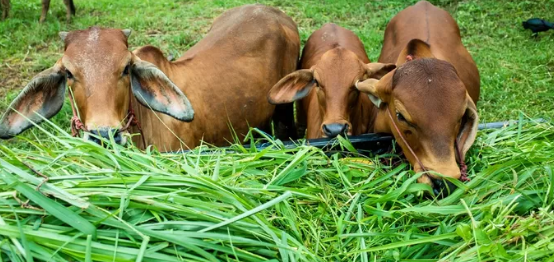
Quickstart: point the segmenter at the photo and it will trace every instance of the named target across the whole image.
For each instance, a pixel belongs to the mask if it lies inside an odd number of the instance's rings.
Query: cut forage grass
[[[552,123],[546,122],[481,132],[467,157],[470,180],[444,200],[425,197],[431,188],[417,183],[409,164],[387,165],[395,155],[341,158],[337,155],[327,156],[319,149],[307,146],[290,149],[267,148],[260,151],[249,149],[233,151],[201,147],[187,153],[163,154],[153,150],[144,153],[133,147],[109,149],[65,135],[46,141],[35,141],[32,151],[0,146],[0,248],[2,261],[355,261],[409,260],[414,261],[515,261],[547,261],[554,256],[554,215],[552,211],[554,189],[554,129]],[[347,140],[341,140],[336,147],[350,152],[354,150]]]

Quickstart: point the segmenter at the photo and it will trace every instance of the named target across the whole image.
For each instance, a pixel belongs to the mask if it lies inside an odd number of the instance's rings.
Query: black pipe
[[[379,154],[389,152],[392,146],[393,137],[389,134],[382,134],[371,133],[355,136],[349,136],[348,140],[361,154]],[[308,145],[324,149],[326,148],[331,149],[334,145],[338,144],[338,140],[335,138],[317,138],[319,139],[314,139],[290,141],[283,141],[284,149],[290,149],[295,148],[300,145]],[[517,124],[520,122],[516,120],[510,120],[508,121],[504,121],[478,124],[478,130],[498,129]],[[267,142],[260,145],[256,146],[257,150],[261,150],[275,144],[271,142]],[[542,123],[547,121],[542,118],[532,120],[524,122]],[[215,150],[222,149],[228,149],[232,151],[237,151],[230,147],[224,147],[214,148]],[[250,144],[244,144],[243,148],[250,148]],[[185,150],[174,153],[183,153],[188,152],[191,150]],[[212,150],[209,149],[203,152],[208,153]]]

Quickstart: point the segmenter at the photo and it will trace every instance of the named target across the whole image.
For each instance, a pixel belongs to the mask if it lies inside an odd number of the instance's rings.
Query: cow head
[[[192,121],[194,113],[188,99],[162,71],[152,64],[141,60],[128,50],[127,39],[131,30],[104,29],[93,27],[86,30],[73,31],[69,33],[61,32],[60,36],[65,43],[64,55],[50,68],[36,75],[11,104],[8,110],[0,120],[0,138],[6,139],[17,135],[33,125],[32,122],[39,123],[45,118],[50,118],[59,112],[63,104],[66,85],[71,87],[82,122],[91,133],[105,137],[112,133],[117,143],[125,143],[125,138],[119,132],[128,111],[130,96],[134,95],[141,104],[154,110],[166,114],[183,121]],[[100,142],[86,133],[84,138]]]
[[[357,106],[359,102],[359,92],[355,87],[356,82],[371,79],[378,79],[396,67],[392,64],[372,63],[363,63],[353,51],[338,47],[327,51],[316,64],[309,69],[298,70],[286,76],[273,86],[268,95],[268,100],[273,104],[289,103],[304,98],[311,92],[316,92],[320,112],[307,112],[308,115],[319,114],[322,120],[322,125],[317,127],[308,127],[308,134],[318,133],[317,137],[335,137],[340,134],[351,134],[352,128],[350,117],[353,110],[361,110]],[[318,130],[309,130],[315,128]]]
[[[468,94],[454,67],[448,62],[434,58],[427,44],[419,40],[412,40],[402,54],[398,61],[399,67],[385,76],[380,80],[366,80],[358,85],[359,90],[368,94],[379,110],[375,126],[375,132],[392,133],[401,147],[404,153],[416,172],[424,171],[422,166],[418,163],[417,158],[427,170],[436,172],[429,172],[419,178],[419,182],[426,183],[432,186],[437,194],[448,185],[448,190],[454,190],[450,183],[444,183],[436,173],[440,173],[445,176],[459,179],[461,174],[456,159],[456,143],[464,156],[475,140],[478,123],[478,118],[476,106]],[[416,156],[414,156],[400,137],[394,124],[396,125]]]

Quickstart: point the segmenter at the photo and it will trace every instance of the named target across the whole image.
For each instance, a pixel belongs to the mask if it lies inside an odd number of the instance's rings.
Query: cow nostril
[[[115,143],[120,144],[122,143],[122,135],[120,131],[121,130],[115,130],[114,133],[115,131],[114,135],[114,139]]]
[[[335,137],[339,135],[345,135],[348,129],[348,125],[347,124],[343,124],[334,123],[330,124],[324,124],[322,127],[324,134],[328,137]]]
[[[91,135],[88,136],[88,140],[92,141],[98,144],[102,144],[102,139],[110,140],[110,136],[113,136],[114,142],[120,145],[123,140],[122,134],[121,133],[119,129],[98,129],[96,130],[90,130]]]
[[[330,136],[328,135],[332,132],[328,129],[327,125],[324,124],[322,128],[325,135]]]
[[[93,142],[97,144],[101,144],[101,140],[95,135],[97,134],[91,134],[93,135],[88,135],[87,138],[88,140]]]
[[[433,193],[440,198],[443,198],[448,196],[452,193],[457,189],[457,186],[455,185],[451,182],[447,180],[434,178],[430,177],[431,180],[433,185]]]
[[[349,128],[349,125],[348,124],[344,124],[343,129],[341,131],[342,134],[346,134]]]

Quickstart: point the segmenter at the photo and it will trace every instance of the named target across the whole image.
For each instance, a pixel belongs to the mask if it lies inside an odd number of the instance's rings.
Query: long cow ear
[[[474,142],[477,134],[479,118],[476,107],[473,101],[469,95],[466,95],[467,104],[465,113],[462,119],[462,125],[460,128],[459,133],[457,137],[457,140],[462,151],[462,155],[465,156],[467,152]]]
[[[179,120],[189,122],[193,120],[194,116],[194,111],[189,100],[175,84],[160,70],[154,64],[135,58],[131,71],[131,85],[133,94],[141,104],[156,111],[173,117]]]
[[[303,69],[294,72],[284,77],[277,83],[271,88],[267,96],[269,103],[276,105],[278,104],[291,103],[297,100],[301,99],[305,97],[309,94],[311,90],[316,84],[312,71],[308,69]]]
[[[59,66],[55,66],[36,75],[11,104],[6,112],[0,120],[0,138],[5,139],[11,138],[21,133],[27,129],[33,126],[33,122],[36,124],[43,122],[43,117],[49,119],[58,113],[63,105],[64,101],[66,78],[64,72],[60,70]]]

